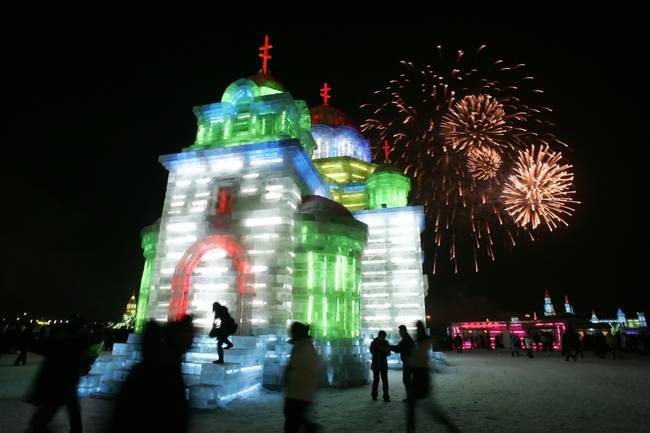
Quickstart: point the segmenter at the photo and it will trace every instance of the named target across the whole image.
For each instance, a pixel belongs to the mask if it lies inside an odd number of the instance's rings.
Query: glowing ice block
[[[367,227],[354,219],[350,213],[339,204],[321,197],[308,197],[296,214],[296,226],[295,235],[297,243],[294,270],[294,283],[292,301],[293,319],[312,325],[311,335],[318,339],[358,338],[360,334],[360,305],[359,290],[361,266],[360,262],[361,252],[365,244],[367,235]]]
[[[422,255],[420,234],[424,227],[424,215],[422,207],[401,207],[399,208],[383,208],[365,211],[355,212],[354,217],[368,225],[368,241],[361,260],[362,275],[361,294],[361,319],[364,335],[375,334],[382,329],[394,337],[397,333],[398,326],[403,324],[413,330],[416,320],[424,320],[425,313],[424,300],[426,296],[422,270]]]
[[[369,209],[386,208],[403,207],[407,206],[408,200],[408,194],[410,190],[410,180],[400,172],[392,167],[383,165],[377,168],[367,180],[368,196]]]
[[[316,167],[328,182],[343,185],[343,184],[363,182],[372,174],[377,165],[347,156],[341,156],[339,157],[334,157],[314,160],[313,162]]]
[[[228,86],[223,95],[221,102],[195,107],[194,111],[198,125],[195,143],[185,150],[201,150],[210,148],[235,146],[280,139],[294,138],[299,140],[309,155],[316,144],[311,135],[311,121],[308,107],[304,101],[294,100],[289,93],[271,89],[270,87],[250,79],[240,79]]]
[[[370,146],[367,140],[355,129],[349,126],[342,126],[335,128],[322,124],[312,125],[312,135],[317,145],[312,156],[314,160],[323,158],[327,158],[347,156],[369,163],[371,160],[371,155]]]
[[[170,172],[160,228],[151,286],[148,317],[165,321],[176,301],[172,296],[175,276],[185,278],[184,312],[194,314],[194,324],[206,333],[212,325],[212,303],[216,301],[226,305],[241,327],[240,331],[260,334],[285,332],[290,320],[293,282],[295,213],[304,194],[317,194],[328,196],[324,183],[299,142],[295,140],[277,141],[183,153],[162,157],[161,161]],[[246,294],[241,291],[240,258],[234,257],[230,249],[216,243],[211,251],[196,248],[197,243],[221,233],[238,244],[253,277],[246,285]],[[193,266],[181,275],[180,263],[189,263]],[[191,255],[198,251],[203,254],[195,264]],[[228,203],[222,204],[224,196]]]
[[[149,295],[154,261],[155,257],[160,226],[157,223],[146,227],[141,231],[141,244],[145,261],[138,297],[137,308],[135,320],[135,332],[141,332],[147,318]]]

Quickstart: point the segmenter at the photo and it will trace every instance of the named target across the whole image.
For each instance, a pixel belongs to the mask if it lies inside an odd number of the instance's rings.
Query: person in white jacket
[[[303,425],[308,432],[316,432],[320,430],[320,426],[306,418],[307,412],[313,402],[319,382],[320,361],[309,334],[309,326],[295,321],[290,328],[291,345],[293,345],[288,366],[285,371],[284,380],[286,397],[284,410],[285,420],[285,433],[297,433]]]

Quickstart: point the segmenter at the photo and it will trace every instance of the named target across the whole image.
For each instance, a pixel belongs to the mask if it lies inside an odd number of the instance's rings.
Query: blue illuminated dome
[[[328,158],[332,157],[349,156],[367,162],[371,162],[371,152],[369,142],[355,129],[346,125],[334,128],[324,124],[317,124],[312,126],[312,135],[317,144],[317,148],[313,152],[312,159]]]

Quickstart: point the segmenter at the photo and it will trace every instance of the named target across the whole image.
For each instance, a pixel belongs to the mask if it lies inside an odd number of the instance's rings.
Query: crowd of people
[[[80,377],[87,374],[98,355],[115,336],[107,337],[106,328],[89,326],[80,316],[72,316],[67,322],[56,326],[38,328],[23,324],[9,324],[0,329],[0,353],[12,352],[16,357],[13,365],[19,367],[27,362],[28,351],[41,355],[44,359],[25,400],[36,406],[27,431],[32,433],[45,432],[59,408],[67,408],[71,433],[82,433],[82,425],[77,390]],[[190,349],[195,332],[190,315],[181,320],[161,324],[152,320],[145,325],[142,340],[142,361],[132,368],[115,403],[108,432],[138,431],[142,433],[166,431],[171,433],[188,431],[189,409],[181,367],[181,356]],[[432,390],[429,363],[431,351],[438,349],[422,322],[417,322],[415,335],[411,336],[404,324],[398,327],[400,339],[397,344],[389,344],[386,331],[380,330],[370,344],[372,382],[370,395],[372,400],[378,400],[381,381],[383,402],[391,402],[388,375],[388,357],[393,353],[399,354],[402,368],[402,383],[405,393],[405,421],[407,433],[415,431],[417,408],[427,401],[425,413],[438,421],[449,431],[459,431],[457,427],[430,397]],[[295,321],[288,330],[292,349],[283,380],[285,395],[284,410],[285,432],[318,431],[322,428],[309,417],[320,381],[320,360],[310,336],[309,326]],[[621,332],[584,337],[568,326],[559,343],[566,361],[583,357],[585,348],[593,349],[597,356],[622,359],[622,352],[643,349],[644,337],[627,336]],[[516,334],[493,339],[494,348],[508,347],[514,357],[524,350],[530,359],[538,352],[554,352],[553,334],[530,330],[523,339]],[[215,302],[213,306],[214,320],[210,336],[217,339],[218,363],[224,363],[224,351],[234,346],[229,337],[237,331],[237,324],[224,305]],[[464,339],[458,333],[449,342],[458,353],[463,353]],[[510,339],[509,344],[503,344],[506,337]]]
[[[27,402],[33,404],[36,408],[29,422],[28,432],[36,433],[47,431],[47,426],[60,408],[65,407],[67,411],[72,433],[82,433],[81,415],[77,394],[77,387],[80,377],[88,373],[94,361],[103,349],[104,334],[102,328],[89,326],[79,315],[73,315],[66,322],[52,326],[42,327],[19,323],[7,324],[2,328],[0,344],[1,352],[18,353],[12,366],[19,367],[26,365],[28,351],[44,357],[34,381],[25,398]]]
[[[82,325],[79,331],[89,340],[98,352],[112,350],[113,342],[125,342],[131,329],[114,329],[102,324],[93,324],[85,322],[80,316],[72,316],[69,320],[54,324],[46,324],[42,325],[31,321],[19,320],[0,323],[0,358],[8,356],[14,356],[13,366],[23,366],[27,364],[28,356],[31,347],[47,341],[54,337],[60,329],[68,325],[71,320],[81,321]]]

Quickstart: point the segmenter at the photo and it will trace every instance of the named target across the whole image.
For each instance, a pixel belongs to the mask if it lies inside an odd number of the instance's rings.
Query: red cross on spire
[[[389,156],[391,149],[389,145],[388,140],[385,140],[383,148],[384,149],[385,157],[385,162],[389,162],[390,161]]]
[[[323,99],[323,103],[324,107],[329,105],[328,100],[332,97],[329,95],[329,91],[334,89],[330,87],[329,87],[327,82],[325,82],[323,86],[320,90],[320,95]]]
[[[262,58],[262,74],[267,75],[267,66],[268,60],[273,57],[269,54],[269,50],[274,46],[269,45],[269,36],[265,35],[264,41],[264,45],[257,49],[261,52],[257,55]]]

